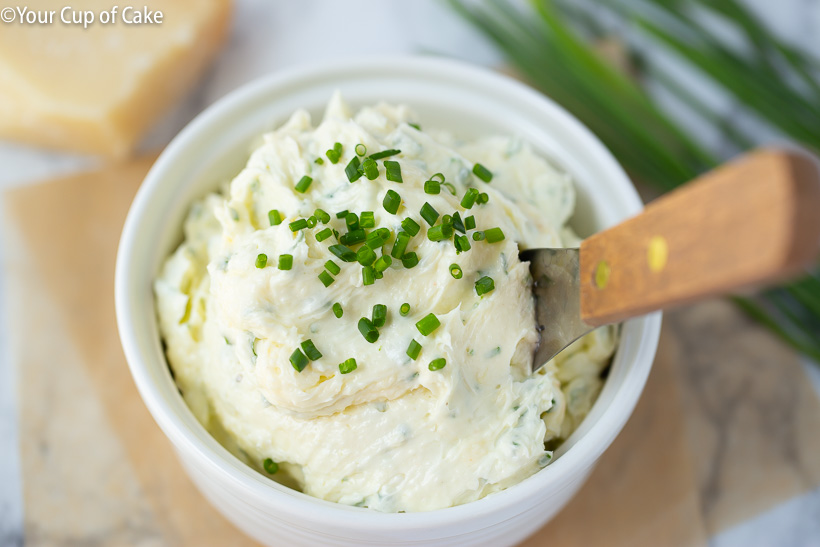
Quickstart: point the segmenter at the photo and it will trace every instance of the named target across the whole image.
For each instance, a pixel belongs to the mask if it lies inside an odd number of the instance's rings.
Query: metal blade
[[[533,294],[535,298],[535,314],[536,324],[539,334],[539,342],[534,353],[532,371],[536,371],[575,340],[594,329],[581,319],[580,308],[579,249],[538,249],[525,251],[520,254],[521,261],[530,261],[530,270],[533,280]]]

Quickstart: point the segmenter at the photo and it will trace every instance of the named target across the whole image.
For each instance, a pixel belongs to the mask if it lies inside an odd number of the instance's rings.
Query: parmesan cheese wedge
[[[112,23],[110,12],[117,3],[109,0],[86,0],[69,4],[60,0],[41,0],[28,2],[28,9],[36,13],[38,20],[53,20],[45,23],[28,23],[17,7],[14,22],[0,24],[0,137],[58,149],[117,157],[127,156],[154,122],[195,83],[224,40],[230,20],[230,0],[158,0],[150,3],[154,16],[147,19],[142,5],[120,5]],[[84,22],[74,23],[75,18],[88,20],[87,11],[96,16],[86,29]],[[108,24],[100,21],[102,11],[109,11]],[[60,12],[70,4],[74,12]]]

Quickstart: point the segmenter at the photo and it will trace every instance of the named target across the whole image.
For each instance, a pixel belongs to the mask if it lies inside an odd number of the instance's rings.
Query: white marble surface
[[[343,2],[332,0],[237,0],[234,31],[226,48],[200,86],[145,139],[143,149],[153,149],[163,145],[204,107],[243,83],[286,66],[319,60],[325,61],[370,55],[441,53],[486,66],[498,65],[502,58],[487,42],[458,19],[438,0],[350,0]],[[0,313],[0,547],[22,545],[22,510],[15,409],[14,374],[7,353],[7,317]],[[820,545],[820,490],[785,503],[768,512],[712,538],[712,543],[719,547],[779,545],[789,546]],[[0,142],[0,190],[31,183],[43,178],[72,172],[94,164],[94,159],[61,154]],[[820,43],[816,39],[820,24],[820,0],[747,0],[763,13],[776,29],[797,43],[814,49],[820,55]],[[725,111],[731,111],[735,106],[716,95],[711,99]],[[807,364],[815,384],[820,390],[820,373],[817,368]],[[4,309],[2,291],[4,276],[0,269],[0,309]]]

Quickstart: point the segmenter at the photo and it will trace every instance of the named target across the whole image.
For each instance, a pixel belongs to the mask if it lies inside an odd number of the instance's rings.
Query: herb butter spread
[[[615,330],[597,329],[531,377],[529,373],[536,337],[528,264],[518,261],[519,248],[574,246],[579,241],[565,225],[575,206],[572,182],[517,138],[487,137],[465,143],[447,134],[421,131],[407,107],[381,104],[354,113],[335,95],[317,127],[306,111],[297,111],[282,127],[266,135],[243,169],[224,189],[194,204],[184,225],[184,242],[166,262],[155,285],[161,330],[178,387],[195,415],[234,454],[272,478],[323,499],[390,512],[430,510],[468,502],[523,480],[549,463],[553,448],[585,416],[601,388],[601,375],[615,347]]]

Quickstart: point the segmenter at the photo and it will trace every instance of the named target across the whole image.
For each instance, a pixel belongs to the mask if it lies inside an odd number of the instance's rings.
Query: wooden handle
[[[796,273],[816,259],[820,248],[820,176],[815,162],[806,155],[782,150],[761,149],[723,166],[650,203],[640,215],[587,239],[580,245],[581,317],[590,325],[606,324],[705,297],[771,282]]]

